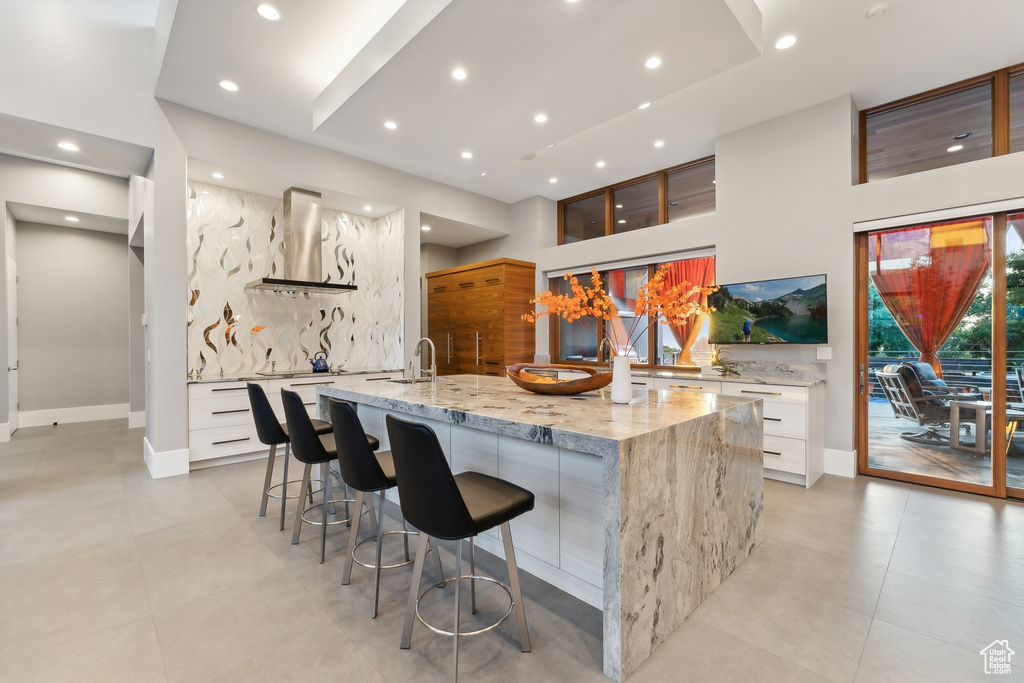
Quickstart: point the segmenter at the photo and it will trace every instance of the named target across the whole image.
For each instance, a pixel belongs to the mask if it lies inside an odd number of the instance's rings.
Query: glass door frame
[[[868,288],[868,243],[870,233],[879,231],[855,232],[855,378],[855,441],[858,474],[1002,498],[1010,497],[1024,498],[1024,489],[1006,488],[1006,433],[1004,429],[991,429],[992,486],[988,486],[930,476],[871,467],[868,460],[868,373],[869,369]],[[1007,368],[1006,287],[1006,243],[1007,215],[1021,213],[1017,211],[987,212],[982,216],[992,216],[992,337],[991,341],[992,387],[992,425],[1004,425],[1006,421]],[[966,215],[961,218],[967,219],[978,216]],[[894,229],[898,226],[878,230]]]

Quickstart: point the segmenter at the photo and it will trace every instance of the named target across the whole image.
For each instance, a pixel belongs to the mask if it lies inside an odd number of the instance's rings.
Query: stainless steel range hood
[[[341,293],[357,290],[356,285],[322,282],[321,207],[321,194],[293,187],[284,192],[284,278],[264,278],[247,283],[246,288],[279,292],[300,292]]]

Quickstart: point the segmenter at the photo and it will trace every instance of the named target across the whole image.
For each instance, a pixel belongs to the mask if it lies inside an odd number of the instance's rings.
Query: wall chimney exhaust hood
[[[284,192],[284,278],[263,278],[246,284],[246,289],[268,290],[278,292],[342,293],[357,290],[357,285],[322,282],[321,207],[321,194],[293,187]]]

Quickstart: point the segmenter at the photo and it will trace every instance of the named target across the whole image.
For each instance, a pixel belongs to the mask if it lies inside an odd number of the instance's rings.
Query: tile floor
[[[142,432],[113,421],[19,430],[11,443],[0,444],[0,681],[444,681],[450,677],[450,641],[417,626],[411,651],[398,648],[409,569],[384,572],[380,617],[369,619],[372,573],[356,566],[351,586],[340,586],[345,531],[330,529],[325,564],[318,564],[317,529],[304,529],[301,544],[292,547],[288,530],[279,532],[273,505],[266,519],[257,517],[263,461],[203,470],[186,477],[152,481],[141,461]],[[1024,680],[1024,506],[866,478],[851,480],[825,476],[810,490],[766,481],[766,541],[629,680],[633,681],[987,681],[979,651],[993,640],[1006,638],[1022,660],[1004,680]],[[460,671],[464,681],[602,681],[599,612],[529,576],[522,577],[534,652],[519,653],[512,619],[492,633],[463,641]],[[498,607],[492,594],[480,589],[480,619]],[[502,564],[481,551],[477,562],[500,577]],[[400,540],[386,548],[392,558],[401,555]],[[448,616],[436,600],[424,611]],[[445,568],[452,570],[451,552],[444,550]]]

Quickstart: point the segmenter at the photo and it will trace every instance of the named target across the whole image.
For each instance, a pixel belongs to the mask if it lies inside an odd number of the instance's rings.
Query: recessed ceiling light
[[[558,179],[554,177],[553,177],[549,179],[549,182],[553,184],[558,182]]]
[[[369,205],[367,205],[363,207],[363,210],[368,212],[371,211],[372,211],[372,207]]]
[[[269,21],[277,21],[281,19],[282,15],[276,8],[268,4],[261,4],[255,9],[260,16]]]
[[[470,159],[474,156],[473,155],[470,151],[465,151],[461,153],[461,157],[464,159]]]
[[[487,174],[486,172],[482,172],[481,175],[482,176],[486,176]]]
[[[638,109],[643,110],[651,106],[651,102],[644,102],[638,106]]]
[[[717,184],[717,180],[715,179],[713,179],[712,183],[715,184]]]
[[[954,152],[959,151],[963,149],[963,145],[954,145],[949,147],[946,151],[949,152]]]
[[[201,194],[205,195],[209,195],[210,194],[209,191],[205,190],[203,190],[202,189]]]
[[[655,69],[661,65],[661,58],[654,56],[648,59],[645,63],[645,66],[649,69]]]
[[[219,84],[221,88],[227,91],[232,92],[237,92],[239,88],[238,85],[231,81],[227,80],[222,80]]]
[[[778,50],[784,50],[789,48],[793,46],[797,41],[796,37],[792,35],[788,35],[781,38],[775,43],[774,47]]]
[[[456,68],[452,73],[452,77],[458,80],[463,80],[467,78],[467,72],[461,68]]]
[[[967,138],[971,136],[973,132],[964,132],[953,136],[952,140],[962,140]]]
[[[58,147],[64,150],[69,151],[75,152],[80,151],[78,146],[71,142],[67,141],[58,143]]]
[[[566,0],[570,3],[574,3],[578,1],[579,0]]]
[[[678,202],[669,202],[669,206],[678,206]]]
[[[385,128],[389,129],[390,130],[394,130],[397,128],[397,124],[393,121],[388,120],[384,124]]]
[[[882,3],[872,7],[866,12],[865,17],[868,19],[874,19],[885,15],[889,8],[888,3]]]
[[[69,215],[70,216],[65,216],[65,220],[71,222],[79,222],[80,219],[77,217]]]
[[[551,144],[546,146],[546,149],[550,149],[556,146],[555,143],[553,143]]]
[[[222,173],[218,172],[214,172],[213,174],[212,172],[212,177],[218,179],[223,179],[224,175]]]
[[[621,204],[617,204],[616,203],[615,208],[619,209],[623,208],[623,205]]]
[[[659,140],[653,143],[656,148],[659,148],[664,146],[664,142],[665,141]]]
[[[621,224],[625,224],[626,222],[626,220],[625,219],[621,219],[617,221],[619,222],[617,223]]]
[[[605,167],[605,162],[603,161],[598,161],[597,160],[596,165],[598,168],[602,168]]]
[[[421,227],[421,231],[430,231],[431,229],[429,225],[422,225]]]
[[[535,121],[539,123],[543,123],[547,121],[547,117],[546,115],[542,113],[538,113],[534,118]]]

